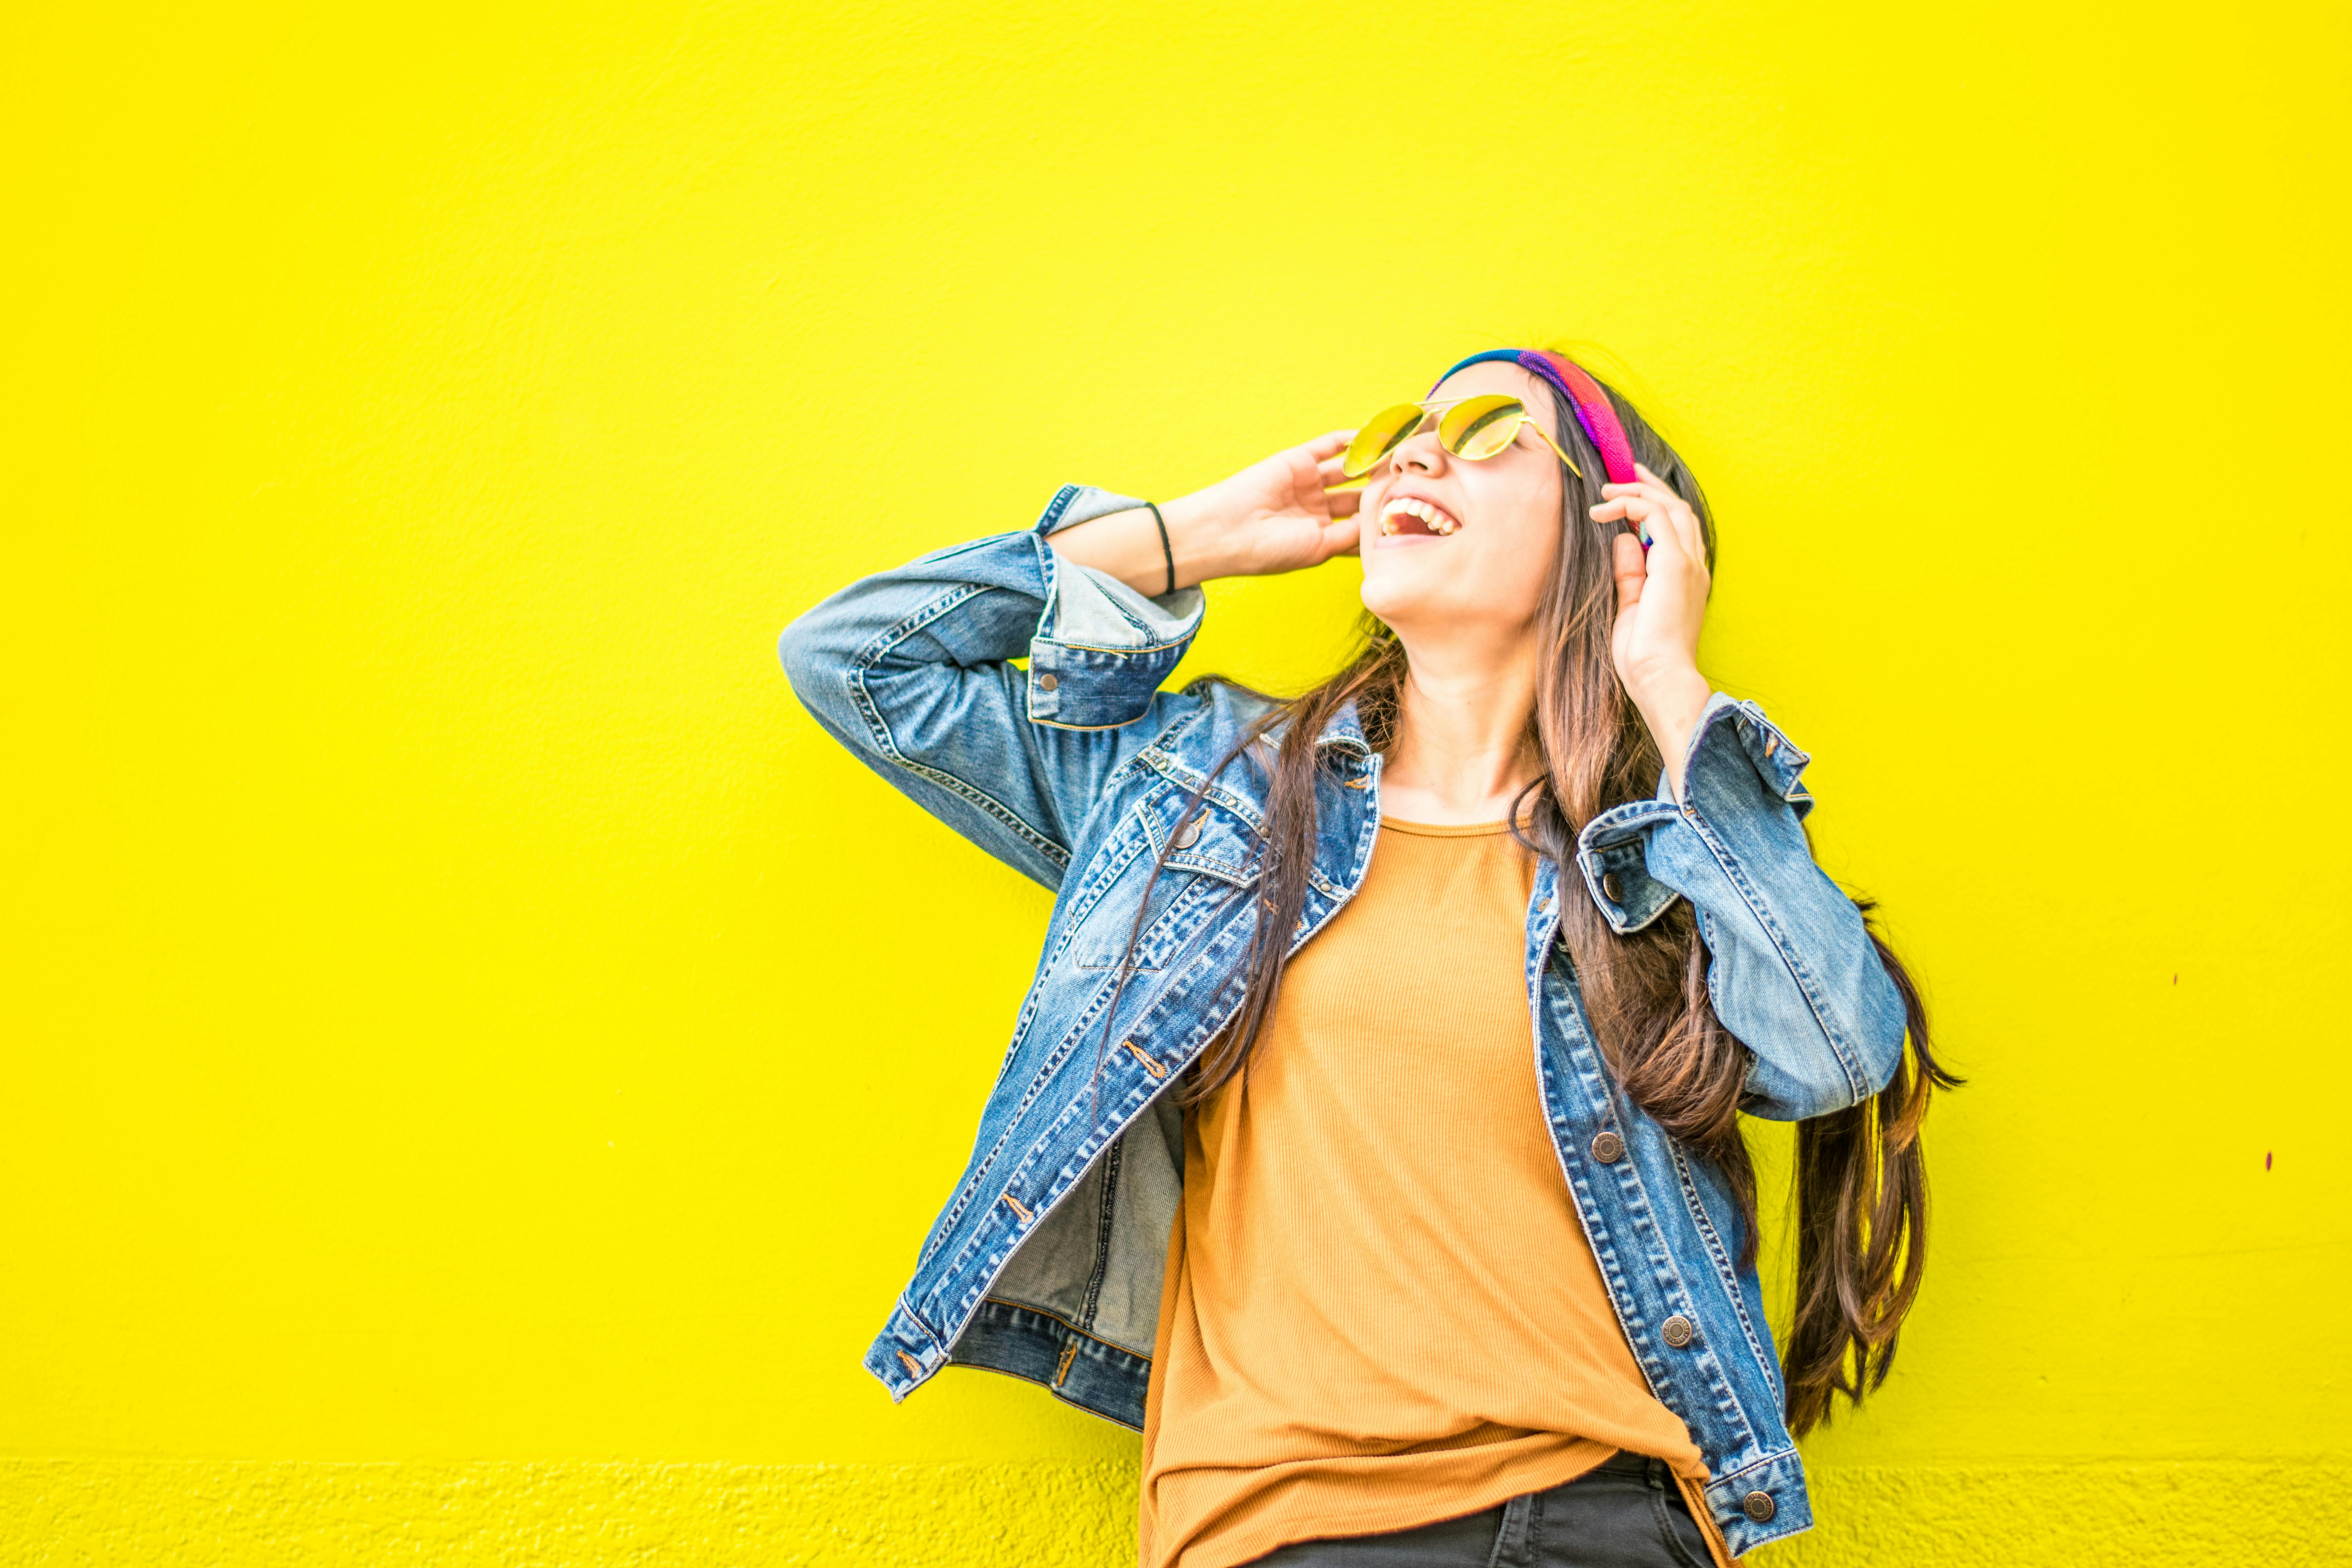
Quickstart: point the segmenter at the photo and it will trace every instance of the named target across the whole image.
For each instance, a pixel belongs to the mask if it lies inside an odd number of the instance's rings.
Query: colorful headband
[[[1542,350],[1500,349],[1474,354],[1452,366],[1431,388],[1467,366],[1488,361],[1509,361],[1541,377],[1566,401],[1602,460],[1609,480],[1621,485],[1638,482],[1631,445],[1606,394],[1593,378],[1566,357]]]

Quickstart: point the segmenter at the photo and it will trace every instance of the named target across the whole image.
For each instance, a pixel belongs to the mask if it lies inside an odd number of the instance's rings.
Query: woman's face
[[[1444,452],[1433,427],[1408,439],[1386,459],[1364,489],[1360,517],[1364,605],[1410,642],[1415,634],[1480,629],[1510,636],[1531,629],[1559,547],[1562,468],[1540,437],[1522,427],[1509,447],[1489,458],[1471,462]],[[1468,365],[1445,380],[1425,401],[1451,400],[1496,392],[1519,397],[1548,432],[1556,428],[1556,404],[1550,388],[1531,373],[1504,361]]]

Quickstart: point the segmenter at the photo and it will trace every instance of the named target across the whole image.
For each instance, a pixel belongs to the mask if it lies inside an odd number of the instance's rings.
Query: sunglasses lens
[[[1368,472],[1408,437],[1420,423],[1424,413],[1419,405],[1408,403],[1391,406],[1363,423],[1345,454],[1342,471],[1351,479]]]
[[[1477,460],[1493,457],[1509,445],[1528,414],[1521,400],[1507,395],[1490,395],[1464,400],[1448,409],[1440,426],[1440,441],[1446,450],[1467,459]]]

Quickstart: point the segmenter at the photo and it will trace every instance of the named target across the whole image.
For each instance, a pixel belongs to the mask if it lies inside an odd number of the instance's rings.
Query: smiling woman
[[[1755,707],[1715,692],[1695,659],[1713,562],[1713,522],[1690,471],[1625,402],[1560,355],[1528,350],[1474,355],[1420,399],[1264,459],[1208,489],[1160,505],[1066,488],[1033,528],[942,551],[838,593],[786,630],[781,650],[798,692],[824,727],[942,819],[1057,891],[1045,956],[968,1165],[867,1364],[898,1397],[953,1363],[1013,1372],[1144,1434],[1141,1560],[1159,1568],[1286,1563],[1717,1564],[1811,1522],[1793,1436],[1883,1380],[1924,1258],[1925,1173],[1916,1136],[1938,1070],[1909,977],[1809,854],[1802,753]],[[1157,689],[1201,624],[1204,580],[1298,570],[1350,552],[1363,557],[1364,644],[1343,670],[1286,702],[1217,679]],[[1797,1314],[1785,1357],[1774,1357],[1756,1269],[1756,1184],[1740,1113],[1800,1121]]]

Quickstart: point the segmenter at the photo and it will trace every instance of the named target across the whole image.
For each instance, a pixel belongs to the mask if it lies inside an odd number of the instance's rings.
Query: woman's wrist
[[[1627,680],[1628,692],[1661,752],[1671,791],[1678,800],[1683,795],[1683,771],[1691,739],[1713,693],[1712,684],[1691,664],[1686,663]]]
[[[1240,534],[1230,508],[1223,503],[1212,488],[1159,503],[1172,549],[1179,585],[1191,585],[1225,576],[1244,574],[1247,569],[1234,548]]]
[[[1139,507],[1103,515],[1056,531],[1047,537],[1048,545],[1066,561],[1103,572],[1147,596],[1159,597],[1169,592],[1169,552],[1163,550],[1159,528],[1150,509]]]

